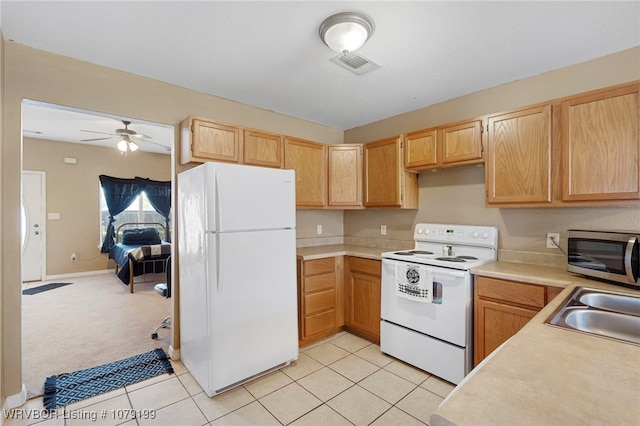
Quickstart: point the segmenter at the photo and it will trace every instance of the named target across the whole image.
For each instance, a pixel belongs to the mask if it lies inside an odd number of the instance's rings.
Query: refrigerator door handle
[[[223,231],[222,222],[221,201],[220,203],[221,197],[221,186],[220,184],[221,176],[220,172],[217,172],[215,182],[215,190],[216,204],[215,213],[216,229],[219,231]]]
[[[220,271],[221,267],[220,256],[220,236],[217,232],[215,235],[216,253],[216,282],[217,292],[220,293],[222,288],[220,277],[221,275]]]

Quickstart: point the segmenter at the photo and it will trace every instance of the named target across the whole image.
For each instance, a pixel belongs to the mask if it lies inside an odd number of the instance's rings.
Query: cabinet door
[[[495,349],[515,334],[523,327],[536,315],[538,311],[533,309],[527,309],[485,300],[477,299],[475,304],[474,343],[474,366],[479,363]]]
[[[243,134],[243,164],[276,168],[282,168],[282,138],[280,135],[244,129]]]
[[[296,172],[296,206],[300,208],[324,208],[326,197],[326,164],[325,145],[323,144],[288,138],[285,141],[285,169],[294,169]]]
[[[413,209],[418,207],[418,183],[417,174],[405,172],[403,164],[403,156],[402,137],[397,137],[364,144],[364,202],[366,207],[395,207]]]
[[[328,206],[339,207],[343,208],[348,207],[354,207],[358,208],[362,207],[362,145],[330,145],[327,147],[328,153]]]
[[[193,157],[203,160],[223,161],[237,163],[240,161],[240,129],[233,126],[195,119],[192,124],[192,143],[191,148]]]
[[[365,162],[365,205],[374,207],[379,206],[399,207],[401,204],[400,194],[401,196],[400,179],[401,155],[400,138],[391,138],[375,142],[364,144]]]
[[[567,100],[562,103],[562,161],[563,201],[600,200],[619,200],[640,199],[640,163],[639,114],[639,84],[629,85]]]
[[[451,126],[444,127],[439,130],[442,148],[441,151],[441,158],[440,162],[444,165],[455,163],[463,163],[478,162],[482,161],[482,120],[475,120]]]
[[[438,166],[437,133],[436,128],[427,130],[406,134],[404,151],[405,155],[405,169],[419,170]]]
[[[550,104],[536,107],[490,117],[488,121],[488,135],[486,159],[486,172],[487,204],[551,203],[551,109]]]
[[[380,261],[353,257],[348,257],[347,262],[348,271],[345,292],[345,325],[355,333],[379,345],[380,334],[381,306],[381,266]]]

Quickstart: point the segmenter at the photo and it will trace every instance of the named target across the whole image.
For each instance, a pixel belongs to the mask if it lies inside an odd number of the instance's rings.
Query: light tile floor
[[[454,385],[381,353],[379,346],[348,333],[342,332],[300,350],[299,358],[295,363],[212,398],[207,396],[180,361],[173,361],[175,374],[167,374],[60,408],[46,418],[42,397],[30,400],[23,406],[13,412],[13,417],[5,418],[4,425],[15,426],[34,424],[39,426],[60,425],[225,425],[332,425],[427,425],[430,415],[453,389]]]

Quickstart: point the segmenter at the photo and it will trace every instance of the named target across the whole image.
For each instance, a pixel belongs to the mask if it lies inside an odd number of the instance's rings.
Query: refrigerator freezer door
[[[207,247],[206,233],[204,233],[206,218],[206,203],[204,179],[205,175],[203,168],[196,167],[180,174],[178,178],[178,203],[180,210],[177,216],[178,224],[178,260],[180,317],[180,344],[182,361],[194,377],[208,377],[210,369],[210,345],[209,332],[206,326],[208,322],[208,307],[205,302],[209,291],[207,283],[207,268],[216,267],[206,263],[207,255],[211,249]]]
[[[296,259],[294,230],[267,230],[269,231],[207,234],[210,244],[218,247],[217,260],[218,268],[209,268],[209,316],[211,364],[210,388],[203,387],[210,395],[226,387],[255,375],[296,359],[298,355]],[[217,259],[209,259],[209,263],[214,263]]]
[[[208,231],[227,232],[267,229],[295,228],[295,172],[291,170],[283,170],[239,165],[206,163],[205,166],[209,168],[207,182],[215,181],[214,185],[209,185],[208,192],[210,211]]]

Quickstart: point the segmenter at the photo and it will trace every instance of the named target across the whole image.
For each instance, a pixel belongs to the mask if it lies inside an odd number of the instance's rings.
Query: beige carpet
[[[23,380],[26,386],[29,398],[43,394],[45,379],[52,375],[93,367],[139,354],[160,347],[167,351],[170,343],[170,329],[159,329],[157,340],[151,339],[152,330],[171,312],[171,299],[165,299],[152,288],[155,284],[164,280],[164,274],[153,275],[153,281],[136,283],[133,294],[113,273],[93,276],[55,281],[73,284],[31,295],[22,295],[22,328]],[[35,287],[52,281],[23,284],[23,289]]]

